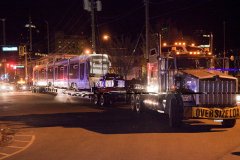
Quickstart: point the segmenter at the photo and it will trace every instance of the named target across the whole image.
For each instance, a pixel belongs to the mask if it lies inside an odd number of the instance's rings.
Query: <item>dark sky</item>
[[[215,44],[220,48],[222,48],[223,40],[223,22],[225,21],[226,44],[226,48],[240,48],[240,8],[236,0],[150,0],[150,24],[153,29],[159,21],[171,20],[183,33],[185,35],[191,34],[194,29],[203,29],[214,34]],[[56,31],[61,30],[68,34],[82,34],[90,36],[91,31],[90,23],[91,21],[89,12],[83,10],[83,0],[4,0],[0,0],[0,18],[6,18],[6,37],[8,43],[18,43],[20,39],[20,35],[25,36],[27,29],[23,27],[28,21],[29,14],[31,15],[33,24],[37,25],[37,33],[40,35],[46,35],[46,20],[49,24],[51,34]],[[143,0],[102,0],[103,11],[97,13],[97,29],[99,33],[107,32],[112,35],[137,35],[143,30],[145,21],[144,14],[144,5]]]

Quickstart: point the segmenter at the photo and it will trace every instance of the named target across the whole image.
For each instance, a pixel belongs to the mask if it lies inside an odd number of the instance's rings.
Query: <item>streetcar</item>
[[[76,56],[66,59],[54,60],[45,64],[37,65],[33,68],[33,85],[39,87],[51,87],[68,89],[81,90],[88,90],[95,86],[95,84],[101,77],[103,75],[107,73],[109,68],[111,65],[108,55],[104,54],[92,54],[90,55],[84,55]]]

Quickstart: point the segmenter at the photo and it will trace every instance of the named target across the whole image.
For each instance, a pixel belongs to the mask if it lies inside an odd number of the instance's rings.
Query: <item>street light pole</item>
[[[31,55],[32,49],[32,25],[31,16],[29,16],[29,38],[30,44],[29,49]]]
[[[146,42],[146,49],[147,63],[149,62],[149,0],[144,0],[145,6],[145,21],[146,29],[145,27],[146,34],[145,32]]]
[[[223,62],[223,67],[225,70],[225,60],[226,52],[225,39],[225,29],[226,23],[224,20],[223,25],[223,57],[224,55]]]
[[[50,45],[49,32],[49,25],[48,21],[45,20],[45,22],[47,26],[47,51],[48,55],[50,51]]]

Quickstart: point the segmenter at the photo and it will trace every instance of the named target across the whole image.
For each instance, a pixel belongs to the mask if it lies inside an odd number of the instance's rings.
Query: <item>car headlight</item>
[[[2,85],[1,88],[2,90],[6,90],[4,89],[8,88],[4,85]]]
[[[22,86],[22,89],[25,90],[28,88],[26,86]]]

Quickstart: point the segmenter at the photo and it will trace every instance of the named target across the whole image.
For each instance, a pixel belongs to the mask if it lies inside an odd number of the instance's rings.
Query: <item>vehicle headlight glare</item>
[[[148,85],[147,88],[147,92],[158,92],[158,86],[156,85]]]
[[[237,95],[236,98],[236,100],[239,104],[240,102],[240,95]]]

